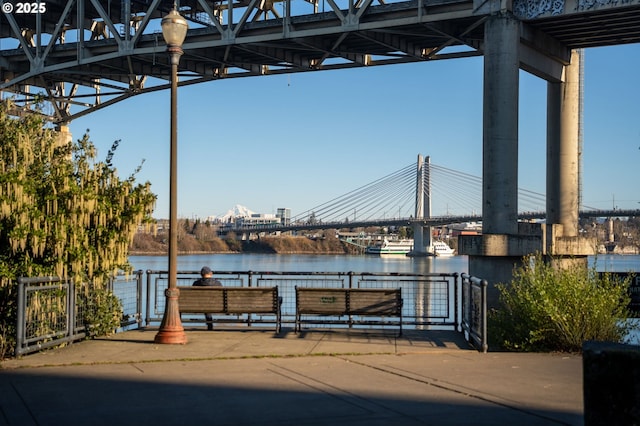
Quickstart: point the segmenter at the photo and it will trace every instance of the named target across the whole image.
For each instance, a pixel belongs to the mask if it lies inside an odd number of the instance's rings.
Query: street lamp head
[[[169,48],[176,47],[180,49],[185,39],[188,28],[188,24],[185,18],[180,15],[174,7],[162,20],[161,25],[163,37]]]

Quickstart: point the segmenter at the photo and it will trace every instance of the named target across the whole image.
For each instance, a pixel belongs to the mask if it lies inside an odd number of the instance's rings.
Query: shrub
[[[80,292],[77,302],[77,308],[81,317],[81,321],[85,324],[89,337],[108,335],[114,333],[116,329],[120,326],[123,315],[122,305],[120,299],[111,292],[105,289],[95,288],[85,292]]]
[[[610,274],[598,274],[595,270],[578,266],[562,269],[553,267],[551,263],[543,261],[542,256],[538,254],[526,259],[522,266],[514,270],[514,276],[511,284],[497,284],[500,297],[500,307],[489,314],[489,334],[492,346],[497,346],[507,350],[528,351],[544,351],[555,350],[572,352],[581,350],[583,342],[588,340],[621,342],[635,326],[624,319],[632,317],[628,307],[630,300],[628,290],[631,278],[622,280]]]

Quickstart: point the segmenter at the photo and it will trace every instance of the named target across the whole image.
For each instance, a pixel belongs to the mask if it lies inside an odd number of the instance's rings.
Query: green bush
[[[16,299],[17,301],[17,287],[13,286],[4,286],[0,285],[0,360],[4,358],[6,354],[13,352],[15,349],[17,332],[16,328],[17,308]]]
[[[98,288],[83,294],[78,295],[77,306],[82,322],[86,325],[88,337],[109,335],[115,332],[120,325],[123,315],[123,310],[121,302],[113,293],[107,290]]]
[[[631,278],[622,280],[610,274],[599,274],[595,270],[578,266],[563,269],[552,267],[553,262],[545,262],[539,254],[525,259],[522,266],[514,270],[512,283],[496,285],[500,296],[500,307],[489,312],[489,335],[491,346],[513,351],[562,351],[573,352],[580,351],[585,340],[622,342],[635,325],[625,319],[633,317],[627,306],[631,300],[628,291]]]

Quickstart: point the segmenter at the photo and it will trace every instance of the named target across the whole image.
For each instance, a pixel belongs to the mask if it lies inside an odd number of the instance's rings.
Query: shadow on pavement
[[[310,360],[228,361],[188,363],[173,362],[131,365],[102,365],[59,368],[55,367],[0,372],[0,423],[8,425],[187,425],[390,425],[517,424],[521,425],[582,424],[582,415],[541,410],[533,403],[530,407],[462,393],[440,386],[404,380],[386,373],[356,365],[323,366]],[[379,386],[387,381],[388,387]]]

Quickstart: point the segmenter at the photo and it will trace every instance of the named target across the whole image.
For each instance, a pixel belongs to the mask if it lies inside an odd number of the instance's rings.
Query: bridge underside
[[[499,1],[421,0],[391,2],[318,0],[300,2],[243,0],[239,1],[186,0],[179,3],[181,12],[191,23],[180,65],[181,84],[193,84],[221,79],[406,63],[484,55],[485,19],[502,8]],[[42,14],[12,12],[0,15],[0,37],[4,40],[0,52],[0,89],[15,96],[16,113],[30,111],[35,102],[50,101],[43,112],[53,122],[62,123],[138,94],[168,88],[170,68],[158,22],[172,7],[174,1],[158,0],[119,1],[79,0],[51,0],[43,3],[47,10]],[[561,13],[532,6],[536,1],[515,1],[514,13],[520,13],[521,67],[549,80],[560,79],[561,68],[568,63],[570,49],[640,42],[640,6],[637,1],[629,1],[621,6],[610,2],[566,4]]]

